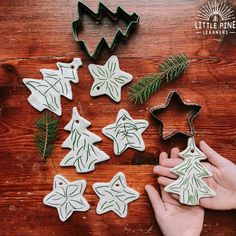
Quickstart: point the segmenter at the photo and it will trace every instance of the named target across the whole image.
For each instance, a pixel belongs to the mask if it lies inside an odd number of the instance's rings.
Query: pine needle
[[[54,147],[54,142],[56,138],[57,134],[58,120],[55,118],[50,115],[52,114],[46,113],[45,113],[42,118],[43,119],[37,119],[36,121],[36,125],[38,129],[38,131],[35,136],[36,144],[36,148],[38,152],[43,160],[44,161],[46,161],[46,158],[51,154]]]
[[[160,72],[155,74],[149,75],[146,76],[137,81],[137,83],[132,85],[130,88],[129,94],[129,98],[136,104],[136,103],[140,103],[142,104],[146,102],[149,98],[151,96],[159,89],[165,81],[169,83],[173,81],[186,71],[190,63],[190,61],[187,57],[186,55],[181,53],[177,55],[167,58],[163,63],[159,65],[159,68]]]

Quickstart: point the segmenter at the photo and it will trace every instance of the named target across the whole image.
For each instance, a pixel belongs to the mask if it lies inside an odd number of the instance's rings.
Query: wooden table
[[[50,0],[39,0],[5,1],[0,2],[0,153],[1,174],[0,179],[0,235],[161,235],[147,196],[144,190],[144,185],[150,183],[157,186],[156,177],[152,173],[153,164],[158,162],[158,157],[161,151],[169,152],[172,147],[177,146],[183,149],[186,145],[187,138],[178,135],[167,142],[160,139],[159,127],[150,116],[149,109],[153,106],[163,103],[169,91],[177,90],[185,101],[197,103],[202,106],[201,112],[195,120],[194,124],[197,131],[196,141],[205,140],[220,153],[232,161],[236,162],[236,141],[235,114],[236,102],[235,98],[236,76],[236,34],[219,38],[195,34],[194,23],[199,7],[206,1],[200,0],[195,1],[137,0],[120,0],[119,4],[131,13],[136,11],[141,17],[140,24],[136,32],[132,34],[127,42],[119,42],[114,53],[119,57],[121,69],[134,75],[134,81],[148,73],[156,73],[158,64],[166,57],[184,51],[192,61],[191,65],[186,74],[172,84],[165,86],[144,105],[133,105],[128,98],[128,85],[122,91],[122,103],[115,104],[106,96],[91,98],[89,92],[93,81],[88,71],[88,64],[92,62],[84,54],[74,41],[71,32],[71,22],[77,18],[76,1]],[[35,121],[41,114],[29,105],[26,98],[31,94],[22,82],[23,77],[42,79],[38,69],[44,68],[55,69],[55,62],[69,62],[75,57],[81,57],[84,65],[79,71],[80,81],[78,85],[72,85],[74,100],[62,99],[63,114],[60,118],[59,132],[52,158],[55,164],[55,169],[50,159],[43,165],[34,147]],[[73,105],[77,107],[81,115],[92,122],[91,131],[102,137],[104,141],[97,145],[112,158],[105,163],[99,164],[94,172],[82,175],[76,173],[74,168],[60,168],[59,163],[68,151],[60,147],[68,134],[63,128],[70,119]],[[74,213],[70,219],[63,223],[59,220],[56,209],[44,206],[41,199],[51,190],[53,178],[56,173],[60,173],[71,181],[79,178],[86,179],[88,184],[85,195],[92,208],[87,213]],[[130,204],[128,218],[122,219],[113,213],[98,216],[95,211],[98,199],[91,187],[95,181],[109,181],[117,171],[122,171],[126,174],[129,185],[141,193],[140,199]],[[113,123],[119,108],[126,108],[134,118],[144,118],[150,122],[150,126],[143,136],[146,144],[145,152],[127,150],[123,155],[118,157],[113,154],[112,142],[101,134],[102,128],[108,124]],[[207,211],[202,235],[236,235],[236,211]],[[102,65],[112,54],[104,49],[101,55],[95,62]],[[99,33],[96,27],[91,26],[88,39],[92,44]],[[104,1],[114,12],[117,6],[117,1]],[[97,1],[85,1],[93,10],[97,12]],[[113,35],[106,27],[105,33]],[[236,1],[231,1],[232,5],[236,8]]]

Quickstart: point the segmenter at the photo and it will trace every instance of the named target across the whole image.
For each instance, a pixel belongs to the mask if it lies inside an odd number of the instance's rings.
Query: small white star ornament
[[[79,211],[83,212],[88,210],[90,207],[88,203],[84,197],[83,198],[83,193],[86,187],[86,181],[84,180],[79,180],[72,182],[67,181],[64,177],[60,175],[56,175],[54,178],[53,189],[53,191],[45,196],[42,202],[46,205],[57,208],[60,220],[64,222],[65,221],[71,216],[74,211]]]
[[[107,212],[112,211],[122,218],[126,217],[128,213],[128,203],[129,203],[139,198],[140,194],[136,191],[133,189],[128,187],[126,182],[126,178],[124,174],[125,173],[119,172],[113,178],[110,182],[106,182],[98,183],[93,184],[93,189],[97,195],[100,199],[96,209],[97,214],[103,214]]]
[[[91,96],[94,97],[102,95],[107,95],[113,100],[116,102],[120,102],[121,100],[121,87],[128,83],[132,80],[133,76],[130,74],[120,70],[118,58],[114,55],[108,59],[108,60],[104,66],[92,64],[91,63],[88,67],[89,71],[92,76],[94,80],[90,93]]]
[[[146,130],[149,124],[149,122],[145,120],[135,119],[133,119],[130,115],[125,109],[121,109],[118,113],[116,120],[116,122],[103,128],[102,133],[109,138],[113,140],[114,146],[114,151],[115,155],[121,155],[127,148],[131,148],[135,149],[139,151],[144,151],[145,149],[145,145],[144,141],[142,137],[142,133]]]

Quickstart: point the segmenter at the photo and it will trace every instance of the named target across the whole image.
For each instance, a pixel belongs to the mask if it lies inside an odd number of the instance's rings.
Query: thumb
[[[210,163],[217,167],[222,167],[226,165],[227,163],[228,165],[229,160],[227,160],[227,159],[223,157],[219,154],[213,149],[204,141],[200,141],[199,145],[200,147],[200,148],[207,157]]]
[[[145,188],[146,191],[148,195],[152,205],[156,218],[160,218],[159,217],[164,215],[166,210],[163,202],[158,192],[154,187],[150,185],[146,185]]]

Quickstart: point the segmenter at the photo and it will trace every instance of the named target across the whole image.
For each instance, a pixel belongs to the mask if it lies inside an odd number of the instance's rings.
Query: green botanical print
[[[53,189],[53,191],[45,196],[43,201],[45,205],[46,205],[57,208],[60,220],[64,222],[65,221],[71,216],[74,211],[79,211],[83,212],[88,210],[90,207],[88,203],[84,197],[83,198],[83,193],[86,187],[86,181],[84,180],[79,180],[72,182],[67,181],[64,177],[60,175],[56,175],[54,178]]]
[[[79,115],[77,110],[74,106],[73,111],[72,119],[66,127],[66,130],[69,130],[71,133],[61,146],[65,148],[70,148],[71,150],[63,159],[60,164],[62,166],[75,166],[77,172],[82,173],[93,171],[95,168],[95,164],[109,159],[109,156],[93,144],[101,140],[101,138],[87,130],[87,127],[91,124],[89,122]]]
[[[136,191],[132,189],[127,186],[126,179],[124,173],[120,172],[118,172],[109,183],[96,183],[93,185],[93,189],[100,199],[96,210],[97,214],[103,214],[109,211],[113,211],[114,212],[119,216],[123,218],[127,217],[128,211],[128,203],[129,203],[139,198],[139,193]]]
[[[61,115],[62,111],[61,106],[61,95],[69,99],[72,99],[72,92],[70,82],[77,83],[78,81],[77,71],[78,67],[83,64],[79,58],[75,58],[72,63],[57,63],[58,70],[41,69],[40,71],[43,76],[43,80],[29,79],[27,78],[23,79],[24,84],[28,87],[32,94],[29,96],[28,100],[33,107],[40,111],[47,109],[53,112],[58,115]]]
[[[191,205],[198,205],[200,198],[205,197],[211,197],[215,195],[214,191],[209,188],[202,179],[203,178],[213,176],[209,171],[200,161],[206,159],[206,156],[196,147],[195,142],[193,137],[190,137],[188,141],[188,147],[183,151],[179,153],[179,156],[183,158],[184,160],[182,163],[171,169],[171,171],[179,177],[177,180],[165,187],[165,191],[176,194],[180,195],[180,202],[184,204]]]
[[[114,141],[114,152],[117,156],[118,155],[122,154],[127,148],[132,148],[137,150],[142,151],[145,149],[145,145],[142,136],[141,137],[142,134],[148,126],[148,122],[145,120],[136,120],[132,119],[132,118],[126,110],[122,109],[119,112],[115,123],[107,126],[103,128],[103,134],[110,138]]]
[[[111,56],[104,66],[96,65],[94,64],[90,64],[88,68],[94,80],[90,93],[91,96],[98,96],[106,94],[107,95],[112,99],[118,103],[121,99],[121,87],[126,84],[132,80],[132,75],[120,70],[119,65],[118,58],[115,56]]]

